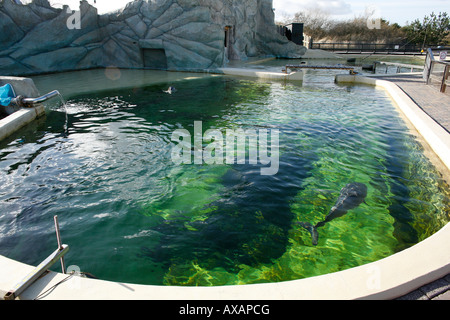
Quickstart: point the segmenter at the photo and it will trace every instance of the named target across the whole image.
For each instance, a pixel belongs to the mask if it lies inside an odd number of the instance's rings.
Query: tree
[[[406,36],[403,29],[397,24],[390,25],[388,21],[380,18],[380,28],[372,29],[368,28],[368,20],[376,14],[375,9],[368,7],[365,13],[348,20],[336,20],[331,18],[330,13],[320,8],[309,8],[297,13],[293,16],[284,18],[283,24],[294,23],[292,22],[304,23],[304,33],[312,37],[317,42],[359,42],[382,43],[403,43]]]
[[[295,22],[304,23],[304,29],[305,33],[317,39],[319,39],[326,36],[327,32],[333,27],[334,21],[330,20],[330,14],[319,8],[308,8],[301,12],[297,12],[293,17],[285,19],[284,24],[294,23]]]
[[[427,44],[439,45],[443,45],[447,44],[446,38],[450,33],[450,18],[446,12],[436,15],[433,11],[430,16],[425,16],[422,22],[418,19],[417,19],[407,26],[405,28],[409,42],[421,45],[424,47]]]

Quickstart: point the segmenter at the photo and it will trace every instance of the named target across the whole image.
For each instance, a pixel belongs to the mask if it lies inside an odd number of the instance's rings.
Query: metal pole
[[[445,93],[447,85],[446,84],[446,80],[447,80],[449,75],[450,67],[449,65],[446,65],[444,69],[443,77],[441,85],[440,92]]]
[[[58,216],[54,216],[54,220],[56,232],[57,240],[58,244],[58,248],[59,250],[63,250],[63,246],[62,244],[60,232],[58,220]],[[66,274],[66,270],[65,265],[64,258],[63,255],[60,259],[62,269],[62,273],[65,274]]]
[[[13,300],[16,298],[29,287],[56,262],[69,251],[69,246],[65,245],[62,245],[62,249],[58,249],[38,266],[29,273],[25,278],[15,285],[13,289],[8,292],[3,298],[5,300]]]

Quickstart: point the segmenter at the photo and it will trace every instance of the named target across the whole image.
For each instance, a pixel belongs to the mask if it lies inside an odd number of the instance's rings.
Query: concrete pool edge
[[[23,127],[32,122],[36,119],[45,115],[45,108],[42,104],[32,108],[24,108],[17,111],[8,116],[0,121],[0,141],[10,136]]]
[[[2,107],[4,109],[8,109],[8,116],[0,120],[0,141],[8,137],[23,127],[32,122],[36,119],[44,115],[45,115],[45,107],[40,104],[32,108]],[[35,97],[39,96],[39,92],[36,87],[32,79],[20,77],[8,77],[0,76],[0,86],[8,83],[12,85],[16,94],[26,97]]]
[[[156,300],[317,300],[332,300],[375,299],[379,300],[392,299],[402,296],[424,285],[441,278],[450,272],[450,223],[429,238],[410,248],[381,260],[362,266],[330,274],[311,278],[279,283],[221,287],[170,287],[137,285],[74,277],[59,285],[45,298],[55,300],[100,300],[104,299],[117,300],[135,299]],[[388,81],[352,75],[339,75],[336,79],[338,83],[360,83],[378,86],[387,90],[399,107],[431,146],[449,169],[450,157],[444,157],[450,150],[450,136],[446,131],[444,136],[440,127],[430,118],[396,85]],[[31,266],[0,256],[0,298],[34,268]],[[24,300],[33,299],[38,295],[65,279],[67,275],[51,272],[40,279],[19,297]]]
[[[420,287],[443,277],[450,272],[450,224],[447,224],[443,229],[417,245],[381,260],[365,265],[331,274],[304,279],[278,283],[219,287],[178,287],[139,285],[73,277],[57,286],[51,293],[43,298],[53,300],[349,300],[368,299],[381,300],[394,299],[410,292]],[[2,297],[19,281],[33,270],[31,266],[0,256],[0,296]],[[56,285],[68,276],[58,273],[50,272],[36,282],[19,297],[23,300],[30,300]]]

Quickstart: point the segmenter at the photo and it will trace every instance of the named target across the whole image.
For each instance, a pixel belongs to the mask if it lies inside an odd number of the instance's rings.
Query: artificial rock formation
[[[155,68],[173,70],[211,70],[224,66],[228,60],[264,56],[272,56],[298,58],[306,52],[306,48],[294,44],[278,34],[275,27],[271,0],[137,0],[129,2],[123,9],[113,13],[98,15],[97,10],[86,1],[81,1],[77,11],[72,11],[66,6],[61,9],[52,8],[47,0],[36,0],[26,5],[17,4],[11,0],[0,0],[0,75],[23,75],[113,66],[121,68]]]

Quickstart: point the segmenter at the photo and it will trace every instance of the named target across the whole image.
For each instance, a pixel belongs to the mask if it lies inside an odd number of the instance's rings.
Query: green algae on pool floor
[[[59,215],[63,240],[71,246],[66,262],[102,279],[141,284],[203,286],[244,284],[293,280],[342,270],[378,260],[411,246],[435,233],[449,221],[449,188],[439,173],[425,156],[421,147],[402,121],[389,97],[382,91],[367,86],[338,86],[312,74],[301,84],[263,82],[226,77],[180,81],[176,83],[177,93],[170,95],[163,92],[172,83],[165,83],[131,89],[98,92],[71,97],[68,106],[68,130],[64,129],[64,113],[53,107],[47,117],[1,143],[0,156],[0,254],[31,264],[40,263],[43,252],[54,251],[54,236],[51,228],[53,215]],[[275,176],[261,176],[262,165],[196,164],[175,165],[171,160],[172,134],[176,129],[186,129],[194,136],[194,121],[202,121],[203,131],[214,129],[222,131],[229,129],[280,130],[280,148],[279,170]],[[342,188],[349,182],[362,182],[368,187],[367,202],[319,228],[319,244],[313,247],[310,234],[298,222],[316,223],[323,220],[335,203]]]

